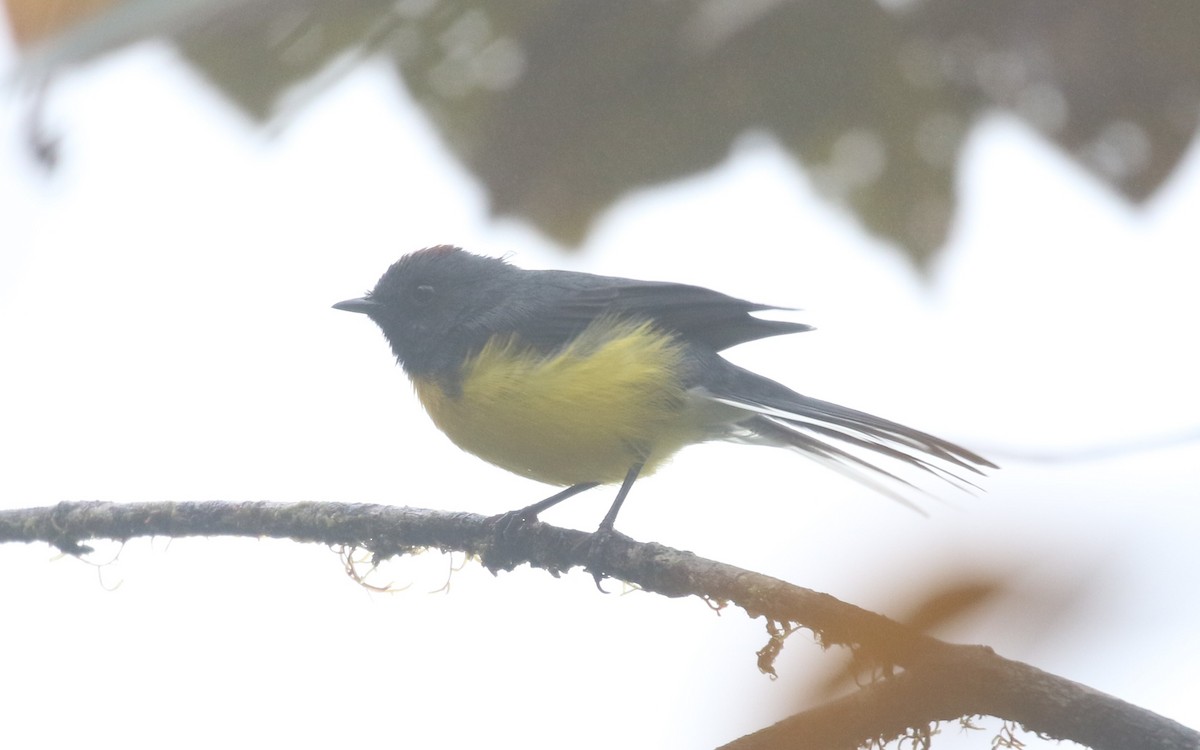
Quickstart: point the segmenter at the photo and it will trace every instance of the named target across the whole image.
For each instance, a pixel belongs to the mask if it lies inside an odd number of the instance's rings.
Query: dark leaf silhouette
[[[852,210],[869,230],[903,246],[915,262],[925,262],[944,240],[955,210],[954,170],[963,139],[976,119],[990,110],[1010,111],[1026,120],[1130,200],[1146,199],[1168,177],[1195,134],[1200,104],[1200,6],[1186,0],[1158,2],[963,3],[933,0],[889,10],[870,0],[819,2],[703,3],[693,0],[646,3],[535,2],[504,4],[451,0],[333,2],[329,0],[202,0],[165,11],[149,0],[129,0],[91,22],[82,23],[28,58],[25,73],[38,78],[148,35],[169,37],[217,87],[255,121],[283,123],[326,82],[368,56],[389,58],[458,157],[484,182],[495,213],[522,216],[563,242],[579,243],[596,217],[628,191],[697,173],[718,164],[745,133],[767,133],[795,156],[825,195]],[[35,13],[17,0],[8,0],[10,16]]]

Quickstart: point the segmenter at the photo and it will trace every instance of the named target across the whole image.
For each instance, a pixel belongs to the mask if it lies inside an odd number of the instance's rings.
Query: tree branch
[[[1172,721],[1066,679],[999,656],[987,647],[946,644],[881,616],[811,590],[654,543],[640,543],[617,534],[602,545],[592,545],[590,534],[533,522],[497,536],[492,519],[473,514],[365,504],[233,502],[119,504],[86,502],[0,512],[0,542],[46,542],[76,556],[90,551],[82,542],[94,539],[126,540],[144,536],[227,536],[270,537],[367,549],[379,560],[423,548],[466,552],[495,572],[526,563],[555,575],[576,566],[633,583],[645,590],[671,597],[698,596],[711,602],[736,604],[753,617],[765,617],[770,625],[810,628],[823,645],[845,644],[884,668],[890,675],[852,694],[797,715],[725,746],[737,750],[822,747],[853,747],[876,738],[891,739],[933,722],[986,714],[1020,723],[1030,731],[1058,739],[1069,739],[1100,750],[1133,748],[1200,749],[1200,734]]]

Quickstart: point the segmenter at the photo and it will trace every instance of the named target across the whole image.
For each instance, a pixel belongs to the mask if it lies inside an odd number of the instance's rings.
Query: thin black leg
[[[525,520],[535,520],[539,514],[575,495],[599,485],[597,482],[588,482],[570,486],[555,494],[541,501],[520,510],[516,513]]]
[[[630,490],[643,468],[643,463],[635,463],[629,470],[612,505],[598,528],[598,532],[613,531],[616,518]]]
[[[521,509],[502,514],[496,518],[496,527],[499,533],[505,534],[515,527],[537,520],[538,515],[542,512],[573,496],[598,485],[595,481],[573,485],[543,500]]]

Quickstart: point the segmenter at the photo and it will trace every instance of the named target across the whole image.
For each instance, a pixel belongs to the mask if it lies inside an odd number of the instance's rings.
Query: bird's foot
[[[538,513],[531,506],[497,515],[487,519],[492,525],[494,534],[498,537],[507,537],[514,531],[524,526],[538,522]]]
[[[631,538],[609,526],[602,524],[594,533],[581,542],[576,548],[576,552],[582,552],[587,562],[585,570],[592,575],[597,589],[602,593],[611,593],[603,588],[602,581],[609,576],[608,557],[614,543],[619,541],[632,542]]]

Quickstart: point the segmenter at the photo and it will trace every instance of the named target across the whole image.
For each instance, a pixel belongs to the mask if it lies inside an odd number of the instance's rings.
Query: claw
[[[605,594],[612,593],[602,588],[602,581],[610,576],[604,568],[603,561],[606,548],[615,538],[630,539],[625,535],[612,529],[601,526],[580,545],[586,545],[585,556],[587,560],[586,570],[591,574],[598,590]]]
[[[532,522],[538,522],[538,517],[536,513],[528,513],[528,509],[510,511],[490,518],[495,534],[500,537],[506,537],[513,531]]]

